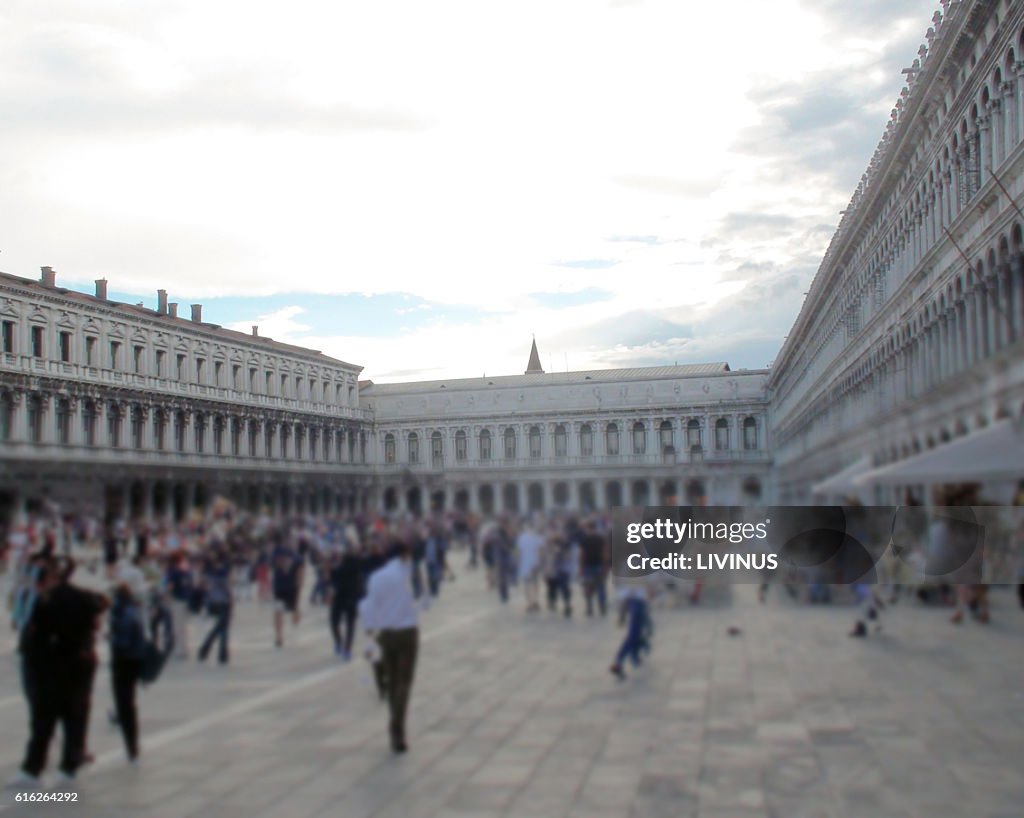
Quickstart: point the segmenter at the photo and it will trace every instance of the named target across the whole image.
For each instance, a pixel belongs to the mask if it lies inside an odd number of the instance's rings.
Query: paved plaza
[[[606,671],[622,633],[611,614],[606,620],[523,614],[520,598],[503,608],[484,588],[480,574],[463,570],[423,619],[423,638],[411,710],[408,755],[395,758],[387,747],[385,707],[378,702],[363,659],[342,665],[332,654],[323,608],[310,609],[281,651],[272,646],[269,609],[254,602],[238,602],[231,665],[171,664],[158,684],[141,693],[142,767],[126,766],[119,733],[105,721],[111,700],[107,667],[98,674],[89,742],[98,762],[80,775],[78,803],[18,805],[11,790],[0,793],[0,811],[6,815],[119,816],[342,816],[346,818],[768,818],[917,818],[924,815],[1017,818],[1024,813],[1024,615],[1007,589],[994,593],[994,625],[952,627],[943,611],[903,603],[887,613],[885,633],[862,641],[846,638],[855,610],[849,606],[797,607],[779,594],[760,607],[754,587],[737,587],[732,595],[699,607],[657,608],[654,655],[622,684]],[[26,719],[10,637],[5,634],[0,679],[0,765],[13,776],[25,744]],[[192,644],[204,622],[192,620]]]

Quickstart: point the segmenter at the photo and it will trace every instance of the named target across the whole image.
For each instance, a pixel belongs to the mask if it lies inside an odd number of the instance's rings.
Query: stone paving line
[[[11,805],[10,792],[0,797],[9,814],[200,816],[341,816],[355,818],[561,818],[623,816],[634,818],[910,818],[961,815],[973,818],[1020,818],[1024,801],[1024,715],[1021,676],[1024,615],[1007,594],[995,593],[995,622],[991,627],[949,625],[944,611],[904,603],[885,613],[886,632],[863,641],[846,638],[855,611],[848,607],[795,607],[779,597],[759,607],[750,588],[739,587],[730,606],[656,610],[655,648],[649,664],[618,684],[606,669],[622,633],[612,620],[523,615],[520,599],[502,609],[474,576],[464,571],[425,618],[423,643],[410,713],[410,754],[396,759],[387,749],[384,712],[360,663],[340,667],[324,657],[330,645],[321,614],[308,615],[283,651],[256,649],[270,637],[269,611],[253,604],[239,616],[238,668],[177,666],[142,699],[143,768],[122,767],[120,737],[102,725],[93,724],[93,745],[101,751],[100,764],[80,777],[80,804]],[[24,711],[11,705],[0,710],[0,729],[24,741]],[[16,695],[16,675],[0,681],[0,703]],[[97,682],[98,700],[109,699],[105,669]],[[174,707],[187,714],[179,724],[173,718]]]

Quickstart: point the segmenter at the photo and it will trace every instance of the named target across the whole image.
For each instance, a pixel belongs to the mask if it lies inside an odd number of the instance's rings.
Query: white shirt
[[[530,577],[538,566],[540,554],[544,541],[539,535],[529,530],[524,530],[519,536],[517,542],[517,549],[519,553],[519,580],[524,580]]]
[[[366,630],[395,630],[416,627],[418,623],[417,610],[411,587],[409,564],[396,557],[370,575],[366,595],[359,604],[359,615]]]

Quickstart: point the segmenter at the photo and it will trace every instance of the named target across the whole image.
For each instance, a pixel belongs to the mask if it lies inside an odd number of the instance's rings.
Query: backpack
[[[134,604],[122,605],[118,604],[111,611],[110,634],[110,641],[112,652],[118,656],[131,659],[142,659],[145,650],[146,642],[141,619],[141,613],[139,607]]]

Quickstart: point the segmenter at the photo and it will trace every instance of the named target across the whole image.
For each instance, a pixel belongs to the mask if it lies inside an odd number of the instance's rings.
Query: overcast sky
[[[206,320],[305,345],[365,367],[363,376],[382,381],[522,372],[535,333],[545,368],[555,370],[727,360],[735,368],[764,366],[775,357],[839,218],[881,135],[934,10],[935,0],[736,0],[712,4],[675,0],[293,0],[290,4],[212,0],[6,0],[0,7],[0,271],[36,278],[42,264],[57,268],[58,283],[91,291],[93,278],[107,277],[113,296],[154,306],[159,286],[181,303],[203,302]]]

